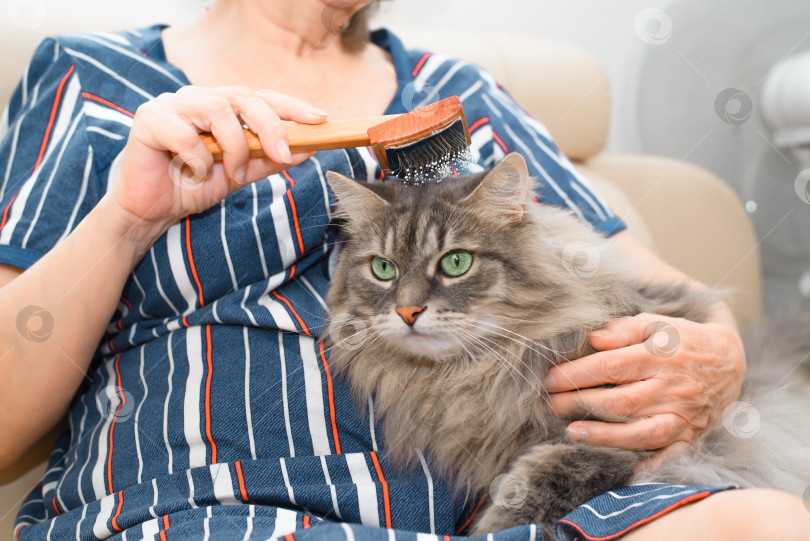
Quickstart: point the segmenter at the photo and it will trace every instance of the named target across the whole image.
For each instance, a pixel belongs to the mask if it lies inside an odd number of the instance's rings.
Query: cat
[[[751,452],[736,448],[756,443],[756,438],[738,438],[720,426],[685,456],[671,461],[655,471],[636,472],[638,463],[649,454],[575,442],[565,430],[570,421],[552,415],[542,381],[549,367],[593,353],[587,335],[616,318],[647,312],[705,322],[719,295],[711,291],[697,291],[682,283],[641,284],[614,244],[566,210],[537,203],[533,198],[535,184],[521,155],[512,152],[487,172],[410,187],[401,182],[362,183],[330,171],[326,177],[338,200],[337,211],[345,236],[327,297],[330,320],[325,340],[335,372],[347,379],[360,404],[373,397],[376,411],[381,415],[384,447],[393,461],[405,469],[416,461],[415,449],[428,455],[440,474],[452,479],[457,493],[467,490],[476,498],[492,495],[471,526],[473,536],[522,524],[539,523],[548,539],[554,522],[596,495],[638,480],[707,484],[768,485],[774,476],[792,476],[797,464],[786,464],[777,472],[739,472],[752,464]],[[583,417],[617,421],[594,411],[583,411]],[[792,479],[807,486],[810,474],[806,469]],[[741,457],[742,465],[723,462],[728,455]],[[774,468],[767,457],[763,469]]]

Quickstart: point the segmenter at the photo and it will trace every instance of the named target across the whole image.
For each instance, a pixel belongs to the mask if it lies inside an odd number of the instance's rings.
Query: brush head
[[[470,161],[469,147],[471,142],[466,120],[459,98],[453,96],[373,127],[368,130],[369,141],[385,174],[400,177],[412,184],[419,184],[425,180],[440,179],[449,175],[452,166],[458,167],[460,161]]]

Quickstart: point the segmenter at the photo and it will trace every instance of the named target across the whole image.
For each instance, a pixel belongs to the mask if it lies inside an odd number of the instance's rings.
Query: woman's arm
[[[12,463],[60,419],[81,382],[96,349],[117,306],[126,278],[155,238],[156,231],[129,227],[119,214],[109,197],[105,197],[66,239],[28,269],[0,288],[0,372],[4,375],[0,382],[0,469]],[[11,277],[13,271],[5,269],[2,276]]]
[[[186,216],[203,211],[241,187],[305,160],[310,154],[291,155],[280,117],[304,123],[321,123],[327,118],[322,112],[300,100],[269,91],[255,91],[240,87],[205,88],[185,87],[174,93],[161,95],[138,108],[113,187],[71,233],[31,267],[0,288],[0,404],[0,469],[14,461],[61,418],[85,373],[117,305],[127,277],[149,248],[170,226]],[[246,122],[259,136],[267,157],[250,158],[241,123]],[[224,163],[216,163],[199,136],[199,131],[213,131],[224,150]]]
[[[683,319],[646,314],[619,319],[591,335],[590,343],[598,352],[550,370],[547,383],[555,411],[565,417],[580,411],[582,402],[607,413],[635,419],[625,423],[609,423],[593,421],[576,421],[569,426],[569,431],[576,440],[630,449],[664,449],[680,442],[689,443],[720,420],[725,409],[738,396],[745,371],[745,355],[734,317],[726,304],[718,302],[709,322],[701,324]],[[696,289],[707,289],[704,285],[665,263],[645,248],[626,230],[614,236],[626,257],[638,267],[641,275],[652,282],[687,281]],[[672,326],[665,332],[659,332],[658,322]],[[617,384],[616,388],[598,388],[601,384]],[[663,341],[664,350],[654,347],[657,340]]]

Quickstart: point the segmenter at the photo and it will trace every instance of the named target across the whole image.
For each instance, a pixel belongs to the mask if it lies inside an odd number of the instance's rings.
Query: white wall
[[[383,0],[382,5],[373,22],[394,30],[398,27],[416,27],[441,31],[449,28],[498,33],[516,33],[551,37],[582,45],[600,58],[608,71],[613,100],[613,118],[608,144],[610,150],[636,151],[639,146],[631,123],[621,121],[632,114],[633,93],[636,83],[638,62],[645,49],[654,46],[656,34],[665,37],[669,31],[666,27],[659,27],[650,10],[666,10],[671,0],[418,0]]]

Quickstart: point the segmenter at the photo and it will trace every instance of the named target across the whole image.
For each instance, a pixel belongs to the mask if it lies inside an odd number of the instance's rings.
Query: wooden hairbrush
[[[437,173],[443,173],[450,162],[466,158],[471,141],[466,119],[459,98],[453,96],[404,114],[334,121],[311,125],[284,121],[291,153],[296,153],[366,146],[371,146],[384,173],[409,180],[423,179]],[[265,155],[258,137],[248,129],[244,130],[252,158]],[[221,160],[223,152],[212,133],[202,133],[201,138],[216,160]]]

